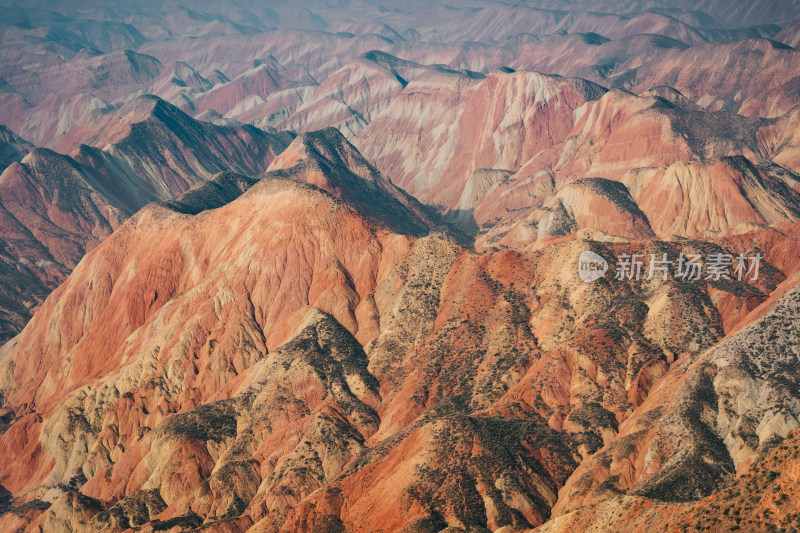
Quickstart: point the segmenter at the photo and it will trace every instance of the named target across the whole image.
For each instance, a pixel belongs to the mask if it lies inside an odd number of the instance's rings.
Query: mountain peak
[[[4,169],[13,162],[18,162],[35,147],[32,144],[18,136],[6,126],[0,123],[0,169]]]
[[[323,165],[332,171],[346,169],[361,178],[368,181],[376,181],[382,179],[379,173],[344,136],[340,131],[332,127],[300,134],[270,165],[269,170],[288,169],[302,159],[317,165]]]
[[[427,228],[432,225],[431,214],[422,204],[384,178],[336,128],[326,128],[322,130],[304,133],[295,138],[286,150],[274,159],[265,176],[275,176],[286,177],[314,185],[330,193],[349,204],[363,215],[388,227],[396,232],[417,235],[427,233]]]

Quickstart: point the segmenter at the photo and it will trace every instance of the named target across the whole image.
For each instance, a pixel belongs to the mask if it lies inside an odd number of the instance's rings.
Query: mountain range
[[[0,445],[0,531],[441,532],[681,531],[694,530],[790,531],[800,526],[797,502],[800,411],[800,176],[798,2],[558,1],[336,2],[101,3],[0,1]],[[599,274],[586,279],[587,253]],[[699,259],[697,276],[680,274]]]

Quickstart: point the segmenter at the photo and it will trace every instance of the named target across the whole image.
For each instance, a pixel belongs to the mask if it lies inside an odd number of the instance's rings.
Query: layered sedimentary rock
[[[554,513],[563,514],[541,531],[558,531],[565,527],[588,527],[587,521],[601,520],[609,528],[618,520],[612,513],[621,510],[635,523],[677,527],[697,521],[711,521],[706,517],[725,511],[725,521],[747,527],[767,527],[772,520],[768,513],[754,521],[752,504],[774,509],[775,503],[759,493],[779,476],[764,470],[790,446],[783,445],[767,458],[759,459],[760,454],[767,454],[798,426],[796,373],[798,344],[792,324],[797,320],[799,298],[796,274],[763,309],[756,310],[752,321],[694,360],[674,367],[659,386],[622,426],[616,439],[588,461],[581,465],[563,489]],[[721,489],[733,481],[737,472],[746,473],[742,481],[697,505],[671,506],[648,501],[687,502],[709,494],[709,484]],[[745,484],[750,491],[750,504],[734,505]],[[786,489],[775,487],[780,494],[791,490],[793,477],[789,474]],[[720,503],[734,499],[732,503],[721,510]]]
[[[260,181],[226,174],[170,202],[147,206],[93,250],[44,304],[21,335],[2,347],[3,442],[13,461],[0,474],[11,508],[27,510],[3,515],[4,525],[120,530],[134,526],[304,531],[327,526],[348,530],[384,528],[438,531],[448,526],[526,529],[614,490],[663,500],[671,479],[694,470],[686,465],[708,451],[704,475],[685,483],[686,497],[705,497],[790,426],[792,388],[771,396],[778,411],[728,401],[751,383],[784,388],[782,367],[749,365],[738,347],[747,335],[794,350],[794,337],[771,338],[792,317],[794,264],[782,254],[766,257],[758,281],[602,280],[590,285],[580,281],[575,264],[587,247],[612,262],[618,253],[691,253],[697,250],[745,251],[760,235],[734,236],[718,243],[655,241],[647,231],[632,242],[584,241],[572,234],[537,251],[476,254],[439,233],[422,237],[390,231],[392,220],[367,219],[356,210],[364,187],[400,203],[400,196],[335,132],[300,136]],[[710,402],[702,387],[711,387],[719,401],[708,438],[680,455],[670,453],[691,428],[712,422],[697,415]],[[589,182],[560,194],[561,202],[577,211],[585,187],[618,206],[621,184]],[[640,446],[654,445],[653,461],[642,467],[627,456]],[[774,249],[797,249],[788,232],[775,235]],[[764,428],[744,434],[744,419]]]
[[[388,109],[376,117],[356,138],[356,142],[366,155],[402,187],[429,203],[439,204],[448,209],[455,208],[467,180],[476,169],[488,168],[517,170],[544,148],[565,140],[573,128],[574,112],[588,101],[598,98],[605,92],[603,88],[583,80],[544,76],[534,72],[511,72],[507,70],[493,72],[485,80],[457,73],[421,77],[408,84],[400,98],[396,98]],[[378,142],[377,131],[390,131],[385,141]],[[482,135],[480,131],[493,131],[492,135]],[[438,127],[425,127],[430,122],[436,123]]]
[[[797,220],[799,215],[800,197],[798,193],[800,181],[793,173],[770,167],[757,168],[746,158],[739,156],[704,161],[675,163],[667,168],[645,168],[632,171],[622,179],[645,212],[649,214],[649,219],[658,233],[664,235],[670,234],[688,236],[729,230],[744,224],[780,225]]]
[[[406,2],[400,10],[370,2],[285,4],[226,0],[201,5],[31,2],[0,9],[0,452],[0,530],[27,531],[330,531],[477,532],[733,529],[765,531],[796,526],[799,337],[800,153],[796,39],[800,1],[692,2],[620,1],[534,4]],[[678,275],[689,257],[701,258],[697,277]]]
[[[105,238],[125,220],[149,202],[169,199],[227,169],[252,174],[265,171],[274,157],[289,144],[293,135],[269,133],[253,128],[223,128],[196,121],[159,99],[139,98],[112,116],[104,116],[91,126],[96,128],[95,141],[101,148],[82,145],[70,157],[45,149],[34,149],[18,162],[11,163],[0,176],[0,210],[2,214],[3,299],[0,305],[2,316],[2,341],[8,340],[25,324],[31,312],[85,254]]]

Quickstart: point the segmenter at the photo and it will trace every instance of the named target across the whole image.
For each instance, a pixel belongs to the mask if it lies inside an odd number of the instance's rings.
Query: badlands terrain
[[[204,2],[0,0],[0,531],[91,532],[122,531],[495,533],[613,531],[799,531],[800,520],[800,50],[800,2],[793,0],[416,1],[338,0],[289,3],[251,0]],[[606,271],[586,281],[586,254]],[[695,275],[680,275],[689,258],[701,268]],[[642,271],[625,269],[638,256]]]

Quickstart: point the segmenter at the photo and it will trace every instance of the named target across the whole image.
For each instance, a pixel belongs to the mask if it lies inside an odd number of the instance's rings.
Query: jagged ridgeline
[[[798,87],[799,1],[675,3],[577,0],[536,6],[484,0],[453,2],[266,4],[252,0],[204,3],[31,2],[0,10],[0,531],[107,532],[139,531],[491,533],[611,531],[792,531],[800,527],[797,492],[800,336],[800,147]],[[697,275],[680,275],[690,261]]]

